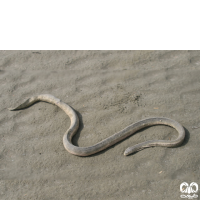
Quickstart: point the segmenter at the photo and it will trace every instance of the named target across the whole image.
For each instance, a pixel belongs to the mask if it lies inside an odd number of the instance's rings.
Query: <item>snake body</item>
[[[55,105],[62,109],[70,117],[71,123],[69,128],[66,132],[63,137],[63,143],[66,150],[71,153],[78,156],[88,156],[94,154],[107,148],[115,144],[131,135],[137,131],[146,127],[154,125],[165,125],[170,126],[176,129],[179,134],[177,139],[173,140],[154,140],[146,141],[128,148],[125,150],[124,155],[128,155],[132,153],[136,152],[148,147],[157,146],[174,147],[178,146],[183,142],[185,135],[185,131],[183,127],[177,122],[171,119],[167,118],[150,118],[142,120],[132,124],[120,131],[111,136],[92,146],[86,147],[80,147],[73,145],[72,140],[73,137],[76,133],[78,129],[79,125],[79,119],[77,115],[73,109],[68,105],[57,98],[49,94],[43,94],[41,95],[35,96],[28,99],[20,105],[14,108],[9,108],[9,110],[18,110],[23,109],[30,106],[36,102],[41,101],[50,103]]]

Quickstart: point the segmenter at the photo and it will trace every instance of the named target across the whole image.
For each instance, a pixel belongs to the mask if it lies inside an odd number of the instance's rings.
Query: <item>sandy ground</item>
[[[200,126],[200,51],[0,51],[0,172],[0,200],[21,200],[26,199],[31,200],[106,199],[121,199],[125,200],[134,199],[161,199],[165,200],[172,199],[181,199],[180,185],[183,181],[189,183],[194,182],[200,184],[200,129],[192,129],[192,126]],[[55,106],[44,102],[38,103],[31,107],[20,111],[10,112],[7,108],[18,105],[31,96],[48,93],[53,95],[72,106],[76,111],[81,121],[80,128],[73,141],[77,146],[89,146],[94,144],[133,123],[148,117],[168,117],[180,122],[186,129],[186,138],[182,146],[175,148],[167,148],[161,147],[149,148],[127,157],[123,155],[124,150],[128,147],[143,141],[151,139],[173,139],[177,137],[176,131],[172,128],[165,126],[154,126],[141,131],[108,149],[93,156],[87,157],[79,157],[72,155],[65,150],[62,141],[63,135],[70,125],[70,120],[64,112]]]

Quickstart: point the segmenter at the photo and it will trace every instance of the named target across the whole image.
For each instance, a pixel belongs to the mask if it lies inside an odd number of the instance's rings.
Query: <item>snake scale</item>
[[[79,125],[79,119],[77,115],[73,109],[68,105],[57,98],[49,94],[44,94],[35,96],[28,99],[20,105],[14,108],[9,108],[9,110],[18,110],[23,109],[30,106],[36,102],[41,101],[50,103],[55,105],[64,110],[66,114],[70,117],[71,123],[70,127],[66,132],[63,137],[63,143],[66,150],[71,153],[78,156],[88,156],[94,154],[103,150],[115,144],[131,135],[137,131],[146,127],[154,125],[165,125],[170,126],[176,129],[179,134],[177,139],[173,140],[152,140],[143,142],[128,148],[125,150],[124,155],[128,155],[141,150],[145,148],[156,146],[175,147],[180,145],[183,141],[185,137],[185,131],[183,127],[177,122],[171,119],[159,117],[160,118],[150,118],[142,120],[132,124],[120,131],[111,136],[92,146],[86,147],[80,147],[73,145],[72,140],[73,137],[76,133],[78,129]]]

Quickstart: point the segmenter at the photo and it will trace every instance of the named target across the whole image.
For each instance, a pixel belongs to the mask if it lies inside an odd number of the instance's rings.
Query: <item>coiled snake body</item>
[[[42,94],[28,99],[20,105],[14,108],[9,108],[9,110],[18,110],[23,109],[30,106],[38,101],[42,101],[50,103],[55,105],[61,108],[70,117],[71,123],[70,127],[66,132],[63,137],[63,143],[66,150],[71,153],[78,156],[88,156],[94,154],[107,148],[113,145],[127,137],[131,135],[137,131],[146,127],[154,125],[158,125],[160,124],[170,126],[176,129],[179,133],[178,138],[172,141],[168,140],[154,140],[146,141],[128,148],[125,150],[124,155],[128,155],[135,152],[143,149],[149,147],[156,146],[175,147],[180,145],[183,141],[185,136],[185,132],[183,127],[177,122],[171,119],[165,118],[151,118],[142,120],[136,123],[130,125],[122,130],[94,145],[89,147],[79,147],[72,144],[72,139],[78,129],[79,125],[79,119],[77,115],[73,109],[68,105],[57,98],[49,94]]]

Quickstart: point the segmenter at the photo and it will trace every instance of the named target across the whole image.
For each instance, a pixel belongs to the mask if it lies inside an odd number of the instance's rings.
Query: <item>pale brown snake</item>
[[[158,124],[170,126],[176,129],[179,135],[177,139],[173,140],[154,140],[146,141],[128,148],[125,150],[124,155],[128,155],[135,152],[143,149],[149,147],[156,146],[175,147],[180,145],[183,141],[185,137],[185,131],[183,127],[177,122],[171,119],[167,118],[161,118],[163,117],[145,119],[130,125],[122,130],[94,145],[89,147],[79,147],[72,144],[72,138],[76,133],[78,129],[79,125],[79,119],[77,115],[73,109],[68,105],[57,98],[49,94],[42,94],[28,99],[23,103],[19,106],[14,108],[9,108],[9,110],[18,110],[23,109],[30,106],[38,101],[42,101],[57,105],[59,107],[70,117],[71,123],[70,127],[66,132],[63,137],[63,144],[67,151],[75,155],[82,156],[88,156],[94,154],[107,148],[113,145],[127,137],[131,135],[137,131],[146,127],[154,125],[160,125]]]

